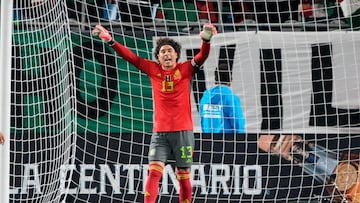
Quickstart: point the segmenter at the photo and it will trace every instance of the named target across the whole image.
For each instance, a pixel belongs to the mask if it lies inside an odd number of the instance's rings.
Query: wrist
[[[115,43],[115,41],[112,37],[108,42],[109,47],[110,46],[113,46]]]
[[[209,39],[210,40],[206,39],[201,39],[206,43],[210,43],[211,40]]]

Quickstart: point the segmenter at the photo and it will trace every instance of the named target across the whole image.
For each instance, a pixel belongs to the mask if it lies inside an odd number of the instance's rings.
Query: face
[[[176,65],[176,60],[178,56],[178,55],[175,51],[173,47],[169,45],[165,45],[160,48],[158,56],[159,63],[161,64],[164,69],[171,69],[175,67]]]

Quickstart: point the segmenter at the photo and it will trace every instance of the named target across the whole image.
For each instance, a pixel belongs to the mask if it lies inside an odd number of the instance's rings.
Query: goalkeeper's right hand
[[[92,35],[97,36],[103,40],[101,41],[107,42],[108,42],[108,43],[112,41],[112,37],[109,32],[109,31],[99,24],[97,25],[96,25],[94,29],[92,31]]]

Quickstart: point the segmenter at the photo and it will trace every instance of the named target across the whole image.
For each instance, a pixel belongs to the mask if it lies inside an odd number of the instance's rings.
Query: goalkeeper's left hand
[[[200,33],[200,36],[204,41],[209,42],[211,40],[212,36],[217,34],[217,31],[215,26],[211,24],[204,24],[203,29]]]
[[[92,35],[97,36],[103,40],[101,41],[107,42],[108,42],[108,43],[112,41],[112,37],[109,32],[109,31],[99,24],[97,25],[96,25],[94,29],[92,31]]]

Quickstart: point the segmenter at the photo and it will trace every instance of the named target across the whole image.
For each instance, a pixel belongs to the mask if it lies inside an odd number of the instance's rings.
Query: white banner
[[[246,119],[246,131],[250,133],[256,133],[261,131],[262,114],[261,97],[260,91],[261,85],[261,68],[260,51],[264,49],[281,49],[281,96],[283,104],[282,127],[279,131],[304,133],[309,132],[330,132],[328,133],[340,132],[351,133],[359,129],[353,128],[350,130],[341,126],[310,126],[309,123],[313,90],[312,68],[314,59],[318,58],[314,55],[313,46],[319,44],[330,44],[330,55],[324,57],[330,57],[331,64],[317,64],[323,68],[321,69],[332,68],[332,89],[331,108],[341,108],[346,110],[353,109],[359,109],[360,105],[360,84],[359,80],[360,76],[360,48],[360,33],[352,32],[321,32],[317,33],[313,32],[294,33],[278,32],[236,32],[234,33],[224,33],[216,35],[212,40],[212,48],[209,57],[205,63],[204,67],[207,88],[211,87],[214,83],[214,71],[219,61],[220,47],[227,45],[236,45],[233,63],[233,77],[232,88],[240,97],[243,111]],[[189,37],[181,37],[175,38],[182,44],[184,53],[181,53],[181,57],[180,61],[186,60],[186,50],[200,48],[201,42],[198,35]],[[195,132],[202,132],[199,123],[200,119],[196,106],[194,98],[193,100],[193,116]]]
[[[340,5],[344,15],[344,17],[348,17],[350,16],[359,9],[360,9],[360,0],[342,0],[340,3]]]

